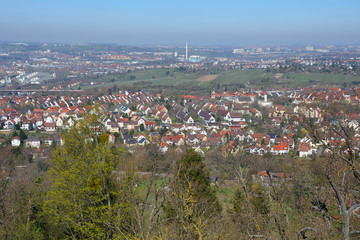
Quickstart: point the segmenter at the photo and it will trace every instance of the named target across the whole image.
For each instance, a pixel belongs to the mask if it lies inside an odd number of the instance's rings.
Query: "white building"
[[[40,141],[39,137],[35,136],[30,136],[26,141],[26,147],[40,148],[41,141]]]
[[[17,147],[20,146],[21,142],[20,137],[16,136],[13,138],[12,137],[11,144],[13,147]]]
[[[261,100],[258,101],[258,104],[263,107],[269,108],[272,107],[273,103],[272,102],[267,100],[267,95],[262,96],[264,97],[264,100],[263,101]]]

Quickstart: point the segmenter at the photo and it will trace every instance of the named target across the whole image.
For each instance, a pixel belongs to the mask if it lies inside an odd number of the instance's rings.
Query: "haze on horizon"
[[[75,1],[65,0],[61,1],[21,0],[2,2],[0,18],[0,41],[9,41],[42,42],[65,43],[99,43],[138,44],[182,44],[187,41],[192,44],[209,45],[275,44],[337,44],[360,43],[360,0],[349,0],[337,1],[333,0],[303,1],[276,0],[272,1],[265,0],[247,1],[226,0],[222,1],[201,1],[177,0],[170,1],[160,0],[155,1],[141,0],[108,1],[80,0]]]

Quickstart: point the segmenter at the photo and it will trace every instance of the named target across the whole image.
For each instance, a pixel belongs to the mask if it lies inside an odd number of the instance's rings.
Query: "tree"
[[[134,129],[132,129],[129,131],[129,135],[132,136],[133,136],[135,132]]]
[[[169,103],[168,100],[165,105],[165,107],[169,112],[172,107]]]
[[[216,196],[215,190],[211,186],[210,175],[201,156],[192,149],[186,152],[181,159],[176,162],[175,172],[172,184],[171,194],[168,198],[164,206],[167,217],[177,226],[181,226],[178,234],[187,239],[200,239],[203,237],[203,233],[202,229],[206,227],[206,223],[217,214],[221,212],[221,206]]]
[[[104,133],[98,138],[98,142],[102,144],[105,144],[109,142],[109,135],[110,134]]]
[[[72,129],[64,135],[64,146],[55,150],[51,159],[51,166],[48,177],[51,184],[49,192],[46,194],[45,211],[48,217],[50,223],[53,227],[52,232],[55,238],[91,239],[111,239],[124,238],[130,234],[134,197],[134,188],[132,179],[132,175],[127,173],[116,177],[114,173],[122,163],[120,150],[111,147],[99,137],[99,142],[92,129],[88,129],[91,124],[87,123]]]
[[[29,130],[32,131],[34,130],[34,127],[32,122],[30,120],[29,126]]]
[[[23,141],[27,139],[27,136],[25,132],[23,131],[25,130],[20,129],[19,136],[21,141]]]
[[[350,115],[355,112],[359,112],[358,105],[354,106],[348,103],[342,102],[331,102],[333,103],[319,104],[302,109],[301,113],[303,120],[302,124],[314,142],[318,143],[325,150],[326,154],[316,159],[322,164],[325,170],[322,173],[332,190],[334,194],[340,215],[342,216],[342,238],[348,240],[352,236],[360,233],[359,229],[354,228],[351,224],[352,216],[360,217],[356,212],[360,207],[359,201],[360,199],[360,159],[358,153],[358,139],[357,135],[359,131],[359,127],[352,125]],[[316,121],[313,116],[316,111],[322,120],[321,122]],[[349,206],[350,201],[353,205]]]
[[[140,127],[140,131],[144,131],[145,127],[144,129],[144,124],[140,124],[139,127]]]

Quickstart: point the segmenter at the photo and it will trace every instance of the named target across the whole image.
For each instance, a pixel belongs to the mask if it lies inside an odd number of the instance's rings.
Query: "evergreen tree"
[[[202,239],[204,230],[207,226],[203,223],[212,218],[217,214],[221,212],[221,206],[216,196],[216,191],[211,187],[210,175],[200,154],[199,154],[192,149],[187,151],[181,159],[177,161],[172,186],[171,194],[164,205],[166,218],[171,220],[178,229],[178,234],[185,239]]]
[[[20,140],[23,141],[27,139],[28,138],[24,130],[20,129],[19,134]]]
[[[187,151],[185,155],[176,163],[175,177],[173,182],[175,191],[183,191],[188,188],[190,183],[194,197],[200,205],[204,203],[209,206],[205,207],[208,208],[215,207],[219,208],[218,202],[216,197],[215,190],[211,187],[210,174],[200,154],[196,153],[193,149]]]
[[[270,213],[270,203],[269,198],[261,185],[257,184],[254,184],[253,187],[253,195],[251,201],[252,204],[254,208],[255,212],[265,217]]]
[[[29,125],[29,130],[32,131],[34,130],[34,127],[32,122],[30,122]]]

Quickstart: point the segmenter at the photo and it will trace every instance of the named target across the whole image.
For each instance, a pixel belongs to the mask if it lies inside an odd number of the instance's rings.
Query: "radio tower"
[[[185,60],[186,62],[188,59],[188,46],[186,42],[186,47]]]

